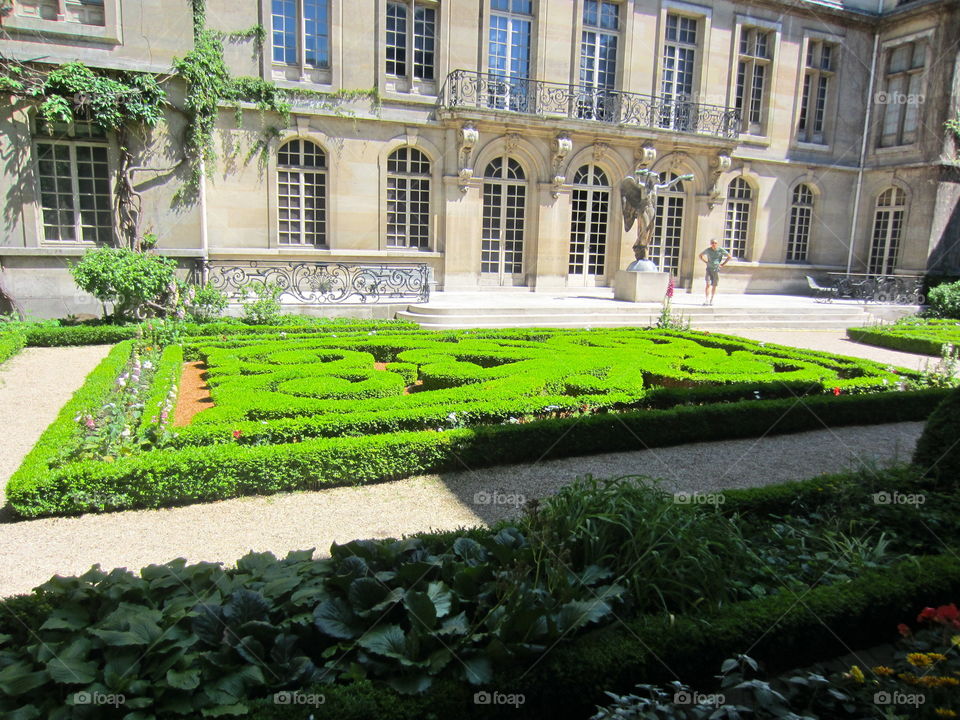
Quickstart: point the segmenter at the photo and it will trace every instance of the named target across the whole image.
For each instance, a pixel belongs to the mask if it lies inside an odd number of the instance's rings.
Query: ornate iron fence
[[[682,97],[654,96],[589,86],[567,85],[455,69],[448,75],[438,98],[438,108],[472,108],[550,117],[591,120],[614,124],[633,125],[644,128],[710,135],[733,140],[740,135],[741,111],[726,107],[692,102]]]
[[[375,303],[385,299],[428,301],[430,292],[430,266],[424,263],[397,265],[368,265],[364,264],[268,261],[250,261],[242,265],[207,264],[207,282],[233,300],[243,299],[259,284],[280,286],[285,296],[304,304]]]
[[[921,305],[925,303],[925,297],[923,293],[923,276],[828,273],[830,284],[836,288],[837,297],[892,304],[916,304]]]

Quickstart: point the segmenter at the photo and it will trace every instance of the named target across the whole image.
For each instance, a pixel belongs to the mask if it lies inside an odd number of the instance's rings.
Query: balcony
[[[669,131],[734,140],[738,139],[741,123],[740,111],[729,107],[690,102],[678,97],[654,96],[588,86],[566,85],[455,69],[448,75],[438,98],[438,109],[467,109],[522,114],[541,118],[581,120],[659,131]]]

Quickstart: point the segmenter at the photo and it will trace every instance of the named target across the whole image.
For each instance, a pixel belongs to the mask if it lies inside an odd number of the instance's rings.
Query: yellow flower
[[[960,646],[960,634],[951,637],[951,643],[955,646]]]
[[[865,677],[862,671],[857,665],[853,665],[850,669],[850,676],[857,682],[862,684],[865,680]]]
[[[898,673],[898,678],[908,684],[916,684],[917,680],[917,676],[912,673]]]
[[[933,664],[931,660],[925,653],[911,653],[906,656],[907,662],[916,667],[923,668],[928,667]]]
[[[957,713],[952,710],[944,708],[935,708],[935,714],[939,717],[944,717],[953,718],[958,717]]]
[[[946,660],[946,656],[940,653],[936,653],[930,652],[932,653],[927,653],[927,657],[933,660],[938,662]]]
[[[885,666],[877,666],[873,668],[873,672],[878,675],[888,677],[894,675],[896,671],[892,668]]]

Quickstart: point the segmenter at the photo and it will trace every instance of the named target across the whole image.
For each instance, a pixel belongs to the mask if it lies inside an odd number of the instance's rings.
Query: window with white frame
[[[582,89],[578,105],[579,118],[609,120],[614,118],[616,111],[614,105],[615,97],[612,92],[616,85],[617,61],[620,27],[620,7],[618,3],[605,0],[584,0],[582,22],[579,81]]]
[[[404,147],[394,151],[387,159],[387,245],[391,247],[425,249],[429,247],[430,189],[431,168],[429,159],[419,149]]]
[[[490,83],[489,100],[491,107],[501,109],[508,108],[522,113],[527,110],[528,84],[531,73],[530,61],[533,14],[532,0],[490,0],[490,15],[488,45],[488,72],[496,79]]]
[[[13,7],[16,16],[32,18],[49,21],[58,21],[103,27],[105,23],[105,17],[104,0],[15,0]]]
[[[698,19],[670,12],[666,18],[660,87],[662,104],[660,114],[660,127],[678,130],[687,130],[692,122],[690,104],[693,98],[696,67],[698,32]]]
[[[278,64],[296,66],[303,68],[325,69],[330,67],[330,29],[329,0],[272,0],[272,15],[273,63]]]
[[[836,71],[836,45],[822,40],[808,39],[801,99],[801,104],[797,130],[797,139],[802,142],[821,144],[827,144],[825,132],[827,112],[830,98],[832,80]]]
[[[669,189],[658,193],[654,229],[648,249],[648,257],[656,263],[662,272],[670,272],[675,276],[679,275],[686,189],[686,183],[678,183]],[[674,181],[678,176],[671,172],[662,172],[658,181],[662,184]]]
[[[69,125],[53,124],[51,139],[37,137],[34,144],[43,240],[47,242],[68,242],[111,243],[113,239],[113,207],[107,147],[102,129],[92,124],[78,123]]]
[[[735,108],[741,112],[741,128],[743,132],[761,135],[765,133],[765,118],[770,79],[770,71],[775,33],[769,30],[753,27],[742,27],[740,33],[739,52],[736,79]]]
[[[735,178],[729,185],[726,205],[723,246],[737,259],[747,259],[752,218],[753,194],[751,187],[743,178]]]
[[[906,207],[906,196],[902,189],[892,186],[879,195],[876,204],[870,253],[868,261],[868,274],[892,274],[896,267]]]
[[[435,80],[436,18],[436,3],[419,0],[407,0],[403,2],[387,2],[386,31],[386,72],[388,76],[404,78],[411,80]]]
[[[277,178],[278,186],[278,242],[282,245],[309,245],[321,247],[326,245],[327,162],[325,152],[316,144],[308,140],[295,139],[287,142],[280,147],[277,160],[278,164]]]
[[[482,221],[481,258],[481,273],[498,276],[503,284],[509,284],[508,277],[522,273],[523,259],[524,230],[526,218],[526,177],[522,167],[514,158],[500,157],[490,162],[484,171]]]
[[[808,258],[814,203],[814,193],[807,184],[798,184],[792,194],[786,253],[786,262],[807,262]]]
[[[877,144],[882,147],[887,147],[914,144],[917,140],[920,107],[924,101],[923,84],[926,62],[927,44],[924,40],[900,44],[885,53],[885,91],[876,95],[880,118],[880,132]]]
[[[568,264],[569,275],[584,275],[603,276],[605,272],[605,264],[610,208],[610,183],[605,173],[596,165],[583,165],[576,173],[573,180],[571,229]]]

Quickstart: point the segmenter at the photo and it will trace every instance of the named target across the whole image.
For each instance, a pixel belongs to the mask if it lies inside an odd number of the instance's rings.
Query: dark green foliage
[[[938,479],[943,486],[954,488],[960,483],[960,389],[954,389],[943,399],[930,416],[918,441],[914,455],[914,462],[930,477]]]

